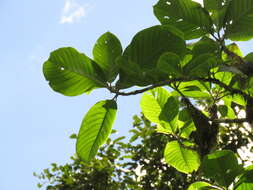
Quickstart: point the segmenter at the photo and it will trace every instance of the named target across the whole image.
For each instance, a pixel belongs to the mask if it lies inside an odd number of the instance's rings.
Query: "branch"
[[[241,64],[245,64],[245,61],[241,58],[243,57],[241,57],[235,53],[231,51],[223,44],[222,43],[222,48],[227,55],[233,59],[235,59]]]
[[[163,81],[152,85],[148,87],[142,89],[129,92],[121,92],[113,88],[108,88],[112,94],[113,93],[123,96],[125,96],[136,95],[153,89],[157,87],[165,86],[166,85],[170,85],[171,83],[178,82],[187,82],[196,80],[206,82],[210,82],[218,85],[233,94],[239,94],[243,96],[245,99],[250,98],[250,96],[244,92],[238,89],[233,88],[218,80],[213,78],[205,78],[197,77],[194,77],[190,78],[175,78]]]
[[[217,123],[225,123],[229,124],[234,123],[240,124],[241,123],[248,122],[248,119],[246,118],[243,118],[239,119],[217,119],[209,120],[214,122]]]

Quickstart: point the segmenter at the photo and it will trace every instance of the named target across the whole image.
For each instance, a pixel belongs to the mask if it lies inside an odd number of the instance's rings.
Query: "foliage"
[[[78,157],[88,163],[94,158],[99,148],[109,136],[117,110],[117,97],[134,95],[144,93],[141,103],[142,110],[145,116],[157,126],[157,131],[165,136],[171,136],[167,143],[164,153],[166,162],[181,172],[207,178],[217,189],[239,189],[251,183],[245,180],[250,172],[242,168],[237,161],[240,155],[238,151],[241,146],[245,145],[244,136],[238,136],[240,143],[237,138],[231,139],[239,142],[235,145],[230,139],[248,129],[246,125],[253,124],[253,66],[252,53],[243,56],[236,42],[227,45],[227,40],[238,41],[245,41],[253,38],[253,0],[204,0],[204,7],[191,0],[159,0],[154,7],[154,14],[162,24],[142,30],[137,33],[129,45],[123,51],[119,39],[111,33],[107,32],[100,37],[94,47],[92,59],[70,47],[61,48],[52,52],[48,60],[44,63],[43,70],[46,79],[53,90],[68,96],[73,96],[88,93],[97,88],[103,88],[116,95],[110,100],[105,100],[95,104],[85,116],[77,138],[77,144],[76,148]],[[199,182],[191,187],[202,188],[203,183]],[[236,127],[244,130],[237,130],[237,135],[230,135]],[[133,91],[124,91],[131,87],[139,87]],[[250,139],[251,127],[247,133]],[[220,143],[227,140],[228,145]],[[233,186],[238,178],[238,184]],[[238,110],[245,115],[241,116]],[[193,40],[190,44],[187,40]],[[229,161],[231,157],[234,161]]]
[[[53,190],[70,189],[75,190],[92,189],[96,190],[125,189],[145,189],[174,190],[172,189],[184,190],[188,188],[191,190],[198,188],[196,187],[210,186],[213,180],[193,174],[186,174],[179,172],[171,166],[166,163],[163,157],[167,142],[173,140],[174,136],[168,136],[161,133],[157,133],[156,126],[151,124],[144,116],[134,116],[133,129],[129,130],[131,135],[128,142],[124,136],[112,139],[108,138],[105,144],[100,148],[96,157],[90,163],[84,162],[75,156],[71,157],[72,162],[64,165],[59,165],[55,163],[51,164],[51,168],[44,169],[41,174],[35,174],[40,180],[39,187],[46,186],[48,190]],[[249,185],[247,179],[252,180],[250,176],[252,172],[252,168],[248,167],[244,175],[241,176],[237,184]],[[227,179],[222,177],[229,176],[224,169],[224,172],[218,172],[220,180]],[[240,140],[235,134],[230,136],[237,139],[232,142],[233,146],[239,144]],[[247,146],[252,141],[248,137],[241,146]],[[206,175],[214,173],[207,170],[216,168],[210,168],[213,164],[207,163],[210,167],[206,169]],[[225,139],[219,143],[224,146],[229,142]],[[207,158],[207,162],[213,161],[211,158],[218,154],[212,155]],[[206,182],[196,182],[190,185],[192,181],[202,180]],[[236,134],[239,130],[236,128],[232,130]],[[70,138],[77,139],[74,133]],[[230,159],[228,163],[238,162]],[[215,164],[213,166],[219,169],[219,165]],[[233,154],[228,151],[224,154]],[[236,163],[231,167],[236,168]],[[241,161],[248,161],[239,159]]]

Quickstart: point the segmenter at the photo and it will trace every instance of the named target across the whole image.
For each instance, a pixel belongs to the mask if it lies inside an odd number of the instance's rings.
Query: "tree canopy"
[[[147,28],[137,33],[127,47],[123,49],[120,41],[114,34],[107,32],[98,39],[93,49],[93,59],[71,47],[64,47],[51,52],[49,59],[43,64],[43,73],[51,88],[55,91],[67,96],[75,96],[85,93],[89,94],[92,90],[103,88],[114,94],[113,99],[98,101],[85,115],[77,136],[76,151],[79,160],[87,164],[94,160],[100,147],[107,142],[111,133],[117,110],[117,97],[143,94],[140,104],[144,116],[157,127],[155,131],[168,138],[163,151],[164,161],[179,172],[192,176],[192,184],[187,189],[251,189],[253,185],[252,178],[252,166],[246,167],[245,162],[241,159],[240,148],[245,145],[247,150],[252,142],[253,106],[253,52],[247,55],[243,55],[236,41],[246,41],[253,38],[253,0],[204,0],[203,6],[191,0],[159,0],[153,8],[154,14],[161,24]],[[132,91],[128,90],[131,86],[138,88]]]

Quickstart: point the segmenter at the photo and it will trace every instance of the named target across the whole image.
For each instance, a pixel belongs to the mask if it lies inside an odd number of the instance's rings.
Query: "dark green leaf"
[[[178,28],[184,32],[186,41],[187,40],[202,37],[205,33],[213,31],[212,30],[212,22],[210,17],[208,13],[205,9],[203,9],[199,3],[194,2],[190,0],[160,0],[154,7],[154,13],[155,15],[159,20],[162,24],[170,24]]]
[[[202,165],[203,171],[205,176],[209,178],[213,179],[219,184],[222,186],[228,187],[234,180],[237,175],[241,173],[242,169],[240,165],[238,163],[237,159],[235,155],[232,151],[224,150],[222,151],[217,151],[204,157]]]
[[[227,27],[226,31],[225,32],[226,37],[234,41],[243,41],[250,40],[253,36],[253,1],[251,0],[231,0],[227,9],[226,14],[225,20]]]
[[[177,99],[176,101],[176,98],[172,96],[170,96],[167,100],[166,102],[162,108],[162,110],[159,116],[160,124],[161,124],[163,128],[167,129],[172,130],[173,134],[176,131],[177,127],[178,116],[179,110],[179,103]]]
[[[162,54],[159,59],[158,62],[157,67],[160,71],[169,75],[176,76],[181,76],[182,74],[182,70],[180,64],[180,58],[177,54],[168,52],[167,52],[163,54]]]
[[[244,173],[241,175],[239,179],[235,185],[235,190],[248,190],[253,189],[253,167],[252,165],[246,168]]]
[[[206,77],[210,71],[211,68],[215,67],[216,64],[217,66],[217,59],[211,54],[206,53],[208,54],[203,54],[198,56],[189,62],[183,69],[185,74],[189,76],[199,76]]]

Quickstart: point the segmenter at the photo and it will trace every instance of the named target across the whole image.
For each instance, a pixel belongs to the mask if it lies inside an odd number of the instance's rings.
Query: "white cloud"
[[[62,11],[62,15],[60,21],[61,24],[68,23],[72,23],[78,21],[87,14],[87,10],[88,6],[86,5],[82,5],[77,3],[76,1],[72,0],[66,0],[65,3],[64,7]]]

